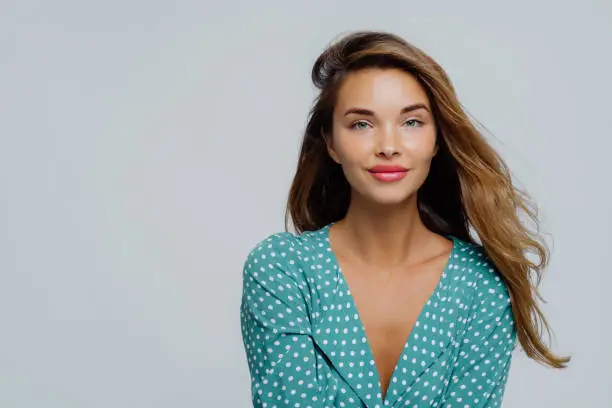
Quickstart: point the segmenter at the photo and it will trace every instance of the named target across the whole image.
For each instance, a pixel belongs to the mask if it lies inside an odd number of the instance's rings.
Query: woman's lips
[[[369,171],[370,174],[375,178],[380,181],[387,182],[391,182],[400,180],[404,178],[407,174],[409,170],[404,170],[402,171]]]

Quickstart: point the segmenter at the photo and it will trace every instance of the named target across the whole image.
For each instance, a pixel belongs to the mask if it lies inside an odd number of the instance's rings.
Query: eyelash
[[[362,130],[362,128],[357,128],[356,125],[362,123],[367,123],[367,122],[363,120],[359,120],[354,122],[353,122],[350,127],[352,129],[358,130]],[[410,119],[403,123],[414,122],[419,126],[409,126],[412,127],[418,127],[424,124],[423,123],[423,122],[419,120],[415,119]]]

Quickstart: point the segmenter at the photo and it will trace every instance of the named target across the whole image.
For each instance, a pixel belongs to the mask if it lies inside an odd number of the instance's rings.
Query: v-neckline
[[[458,247],[457,239],[453,236],[449,234],[442,235],[452,241],[452,245],[451,250],[443,270],[437,283],[432,292],[425,302],[420,310],[401,351],[396,362],[387,387],[384,398],[382,395],[382,385],[378,368],[375,361],[372,346],[365,330],[365,326],[358,308],[355,299],[349,286],[339,261],[332,247],[329,232],[332,226],[336,222],[332,222],[323,227],[323,237],[326,244],[326,249],[333,263],[337,269],[340,282],[349,299],[351,306],[356,313],[361,335],[366,339],[363,345],[370,360],[374,362],[374,374],[377,386],[376,395],[378,399],[375,406],[381,405],[390,406],[389,399],[392,394],[394,384],[398,384],[397,377],[403,361],[407,361],[412,344],[418,334],[417,331],[421,328],[423,317],[429,310],[432,306],[432,301],[439,297],[439,293],[441,289],[445,285],[448,278],[448,269],[451,264]]]

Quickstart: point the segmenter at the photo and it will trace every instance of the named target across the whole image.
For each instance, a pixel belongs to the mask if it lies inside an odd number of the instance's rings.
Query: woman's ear
[[[327,150],[329,155],[336,163],[340,164],[340,160],[338,155],[333,146],[333,139],[331,136],[327,135],[323,132],[321,132],[326,145]]]
[[[440,138],[442,137],[439,132],[436,132],[436,136],[434,149],[433,156],[434,157],[436,156],[439,150]]]

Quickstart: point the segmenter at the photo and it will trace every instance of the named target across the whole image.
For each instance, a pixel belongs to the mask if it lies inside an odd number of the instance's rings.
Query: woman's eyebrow
[[[353,107],[345,111],[344,116],[351,114],[358,114],[368,116],[375,116],[374,112],[365,108]],[[401,110],[400,114],[404,114],[410,112],[421,109],[423,109],[429,112],[431,111],[425,104],[421,103],[410,105],[405,107]]]

